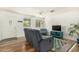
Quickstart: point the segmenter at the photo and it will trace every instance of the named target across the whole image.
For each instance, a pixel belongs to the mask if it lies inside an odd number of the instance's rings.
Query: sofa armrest
[[[47,39],[52,38],[52,36],[42,36],[42,39]]]

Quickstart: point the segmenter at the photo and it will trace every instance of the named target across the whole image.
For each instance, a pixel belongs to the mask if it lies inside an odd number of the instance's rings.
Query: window
[[[23,24],[24,27],[30,27],[31,25],[31,20],[29,19],[24,19]]]

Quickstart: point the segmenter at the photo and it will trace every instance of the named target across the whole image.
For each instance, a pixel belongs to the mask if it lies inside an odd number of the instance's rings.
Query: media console
[[[50,32],[51,36],[52,36],[56,38],[58,38],[62,39],[63,37],[63,32],[61,31],[52,31]]]

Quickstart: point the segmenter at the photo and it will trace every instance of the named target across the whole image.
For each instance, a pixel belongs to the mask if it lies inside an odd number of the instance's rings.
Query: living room
[[[78,19],[79,19],[78,15],[79,15],[79,11],[78,11],[79,9],[78,7],[17,7],[15,8],[14,6],[12,9],[11,7],[8,8],[8,7],[5,8],[5,7],[4,8],[0,8],[0,13],[1,15],[0,15],[0,27],[2,28],[0,29],[0,41],[1,41],[1,46],[0,47],[1,48],[0,51],[14,51],[15,52],[15,51],[25,51],[25,52],[28,52],[29,51],[30,52],[30,51],[33,51],[33,50],[36,51],[36,50],[34,50],[34,48],[32,49],[32,46],[31,49],[27,49],[27,45],[26,46],[24,44],[28,44],[25,42],[26,41],[26,35],[25,36],[24,27],[26,29],[28,28],[28,29],[35,29],[35,30],[40,30],[43,29],[44,31],[47,31],[47,34],[45,33],[42,34],[46,36],[51,36],[51,32],[53,32],[53,33],[58,33],[59,34],[59,37],[57,37],[57,34],[55,34],[55,39],[57,40],[57,43],[59,41],[61,42],[62,40],[66,39],[70,41],[67,41],[67,42],[63,41],[64,43],[63,43],[65,46],[63,48],[61,48],[63,45],[60,45],[59,44],[58,45],[54,47],[54,49],[52,47],[50,51],[52,52],[52,51],[55,52],[56,51],[56,52],[70,52],[71,51],[72,52],[72,51],[75,51],[76,52],[76,50],[75,49],[77,45],[76,44],[78,43],[78,40],[77,40],[77,35],[71,36],[69,34],[70,31],[69,31],[69,28],[71,27],[71,24],[77,24],[79,20]],[[20,43],[20,42],[23,42],[21,44],[22,47],[18,47]],[[13,47],[12,47],[11,43],[12,44],[12,42],[14,42],[13,44],[15,45],[13,45]],[[17,45],[17,42],[16,41],[18,41],[19,40],[19,44]],[[78,49],[79,49],[77,46],[77,51],[79,51]],[[18,39],[19,38],[21,39],[21,41]],[[53,44],[56,44],[56,42],[53,43]],[[19,49],[16,49],[17,46]],[[7,46],[11,46],[11,47],[7,47]],[[52,37],[54,34],[52,34]],[[18,39],[18,40],[15,40],[15,39]],[[16,44],[14,44],[16,42]],[[23,41],[24,38],[24,41]],[[9,39],[7,40],[7,39]],[[11,39],[13,39],[11,40]],[[6,44],[6,43],[8,43]],[[23,43],[25,43],[23,44]],[[2,46],[4,46],[2,47]],[[57,47],[57,46],[59,46]],[[74,47],[74,46],[76,46]],[[12,49],[12,48],[14,48]],[[47,52],[45,51],[45,52]],[[42,32],[41,32],[42,33]],[[22,38],[22,39],[21,38]],[[53,39],[52,39],[53,40]],[[77,41],[77,42],[76,42]],[[66,45],[65,44],[66,44]],[[5,47],[6,47],[6,48]],[[59,48],[58,48],[59,47]],[[26,48],[26,49],[25,48]],[[15,50],[14,49],[15,49]],[[24,49],[24,50],[23,50]]]

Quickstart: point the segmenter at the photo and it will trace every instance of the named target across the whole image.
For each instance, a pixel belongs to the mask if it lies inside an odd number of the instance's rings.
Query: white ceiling
[[[39,16],[43,16],[51,13],[51,12],[49,11],[54,10],[54,12],[52,12],[52,14],[57,14],[66,13],[72,11],[74,11],[79,12],[79,8],[77,7],[6,7],[4,8],[0,8],[0,10],[3,10],[12,12],[24,14],[29,15]],[[42,15],[40,15],[40,12],[42,12]]]

